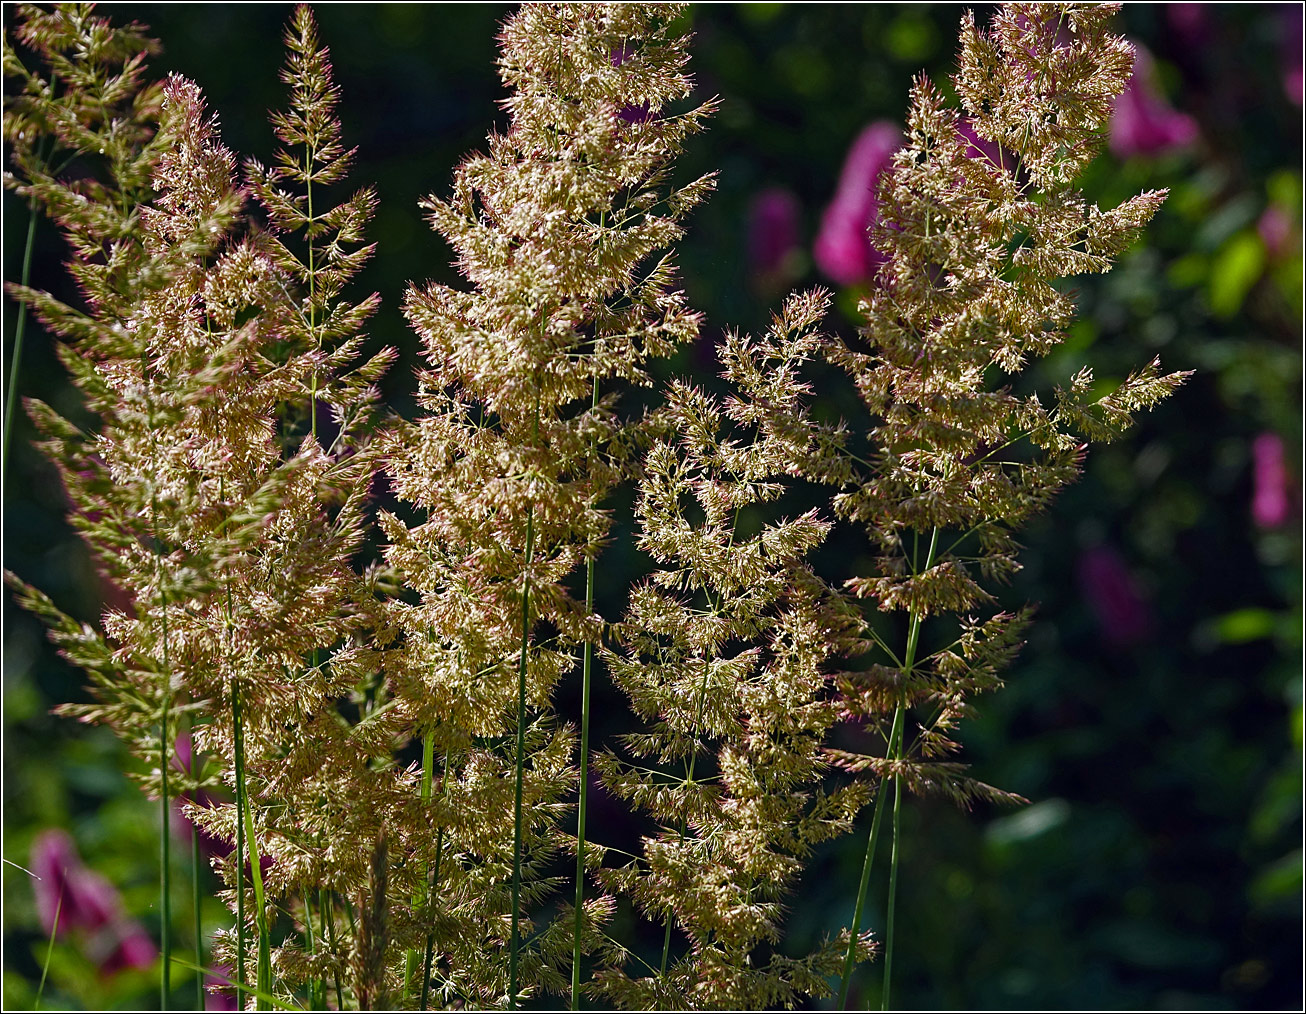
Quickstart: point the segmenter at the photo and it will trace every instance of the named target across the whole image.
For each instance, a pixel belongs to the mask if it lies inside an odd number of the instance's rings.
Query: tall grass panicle
[[[796,460],[807,460],[841,436],[811,419],[805,403],[812,392],[799,373],[824,343],[817,327],[829,304],[820,292],[791,297],[764,339],[728,335],[720,351],[731,393],[723,401],[679,380],[667,392],[672,435],[657,438],[645,458],[636,511],[639,545],[661,565],[635,592],[617,632],[619,647],[603,653],[614,679],[648,729],[622,737],[625,757],[605,752],[598,767],[610,792],[653,817],[662,830],[643,839],[643,854],[636,862],[603,870],[603,881],[666,931],[661,966],[634,977],[617,965],[596,974],[596,991],[624,1009],[767,1009],[825,995],[847,942],[826,940],[808,955],[793,958],[781,952],[784,900],[817,843],[847,831],[867,795],[864,787],[823,785],[828,766],[821,749],[841,710],[829,692],[829,675],[853,641],[855,619],[806,562],[832,528],[832,520],[811,509],[789,520],[778,516],[777,500],[791,488]],[[674,928],[677,958],[668,962]]]
[[[425,914],[439,992],[485,1005],[565,988],[564,970],[598,942],[594,928],[610,915],[610,900],[590,898],[579,924],[565,915],[538,928],[531,916],[558,886],[543,873],[565,840],[561,823],[577,785],[575,729],[558,724],[550,703],[557,682],[576,671],[582,644],[600,638],[602,622],[578,598],[573,577],[598,555],[611,523],[601,503],[624,473],[634,431],[616,413],[620,386],[648,383],[645,365],[696,336],[699,319],[676,290],[669,246],[683,234],[682,218],[712,189],[711,176],[677,187],[668,182],[672,161],[709,112],[709,105],[681,108],[692,86],[684,71],[688,42],[674,27],[679,8],[662,5],[527,5],[505,23],[499,64],[511,125],[457,169],[450,199],[425,202],[432,224],[452,246],[469,292],[435,284],[411,288],[404,309],[424,344],[428,367],[420,376],[421,417],[395,429],[388,466],[396,495],[420,514],[415,526],[383,513],[388,559],[420,600],[394,603],[395,644],[386,661],[396,701],[394,727],[424,741],[427,758],[444,758],[440,772],[412,771],[412,798],[433,778],[442,787],[402,845],[414,871],[439,871]],[[415,898],[427,896],[419,881],[407,888]]]
[[[28,406],[74,505],[73,522],[130,606],[105,612],[100,630],[67,617],[40,593],[17,582],[23,602],[46,617],[66,655],[91,673],[97,703],[62,710],[116,727],[150,769],[141,778],[152,793],[227,785],[239,803],[190,808],[190,816],[208,831],[241,847],[220,865],[233,907],[251,924],[220,935],[215,953],[238,969],[258,965],[258,988],[273,991],[269,927],[278,905],[297,895],[316,898],[318,884],[365,884],[369,857],[333,861],[334,880],[323,873],[323,829],[337,837],[344,823],[322,801],[332,795],[324,770],[348,778],[352,795],[368,783],[357,775],[370,758],[331,717],[339,700],[367,682],[369,652],[355,643],[363,593],[349,560],[360,539],[371,466],[348,425],[374,397],[370,386],[391,354],[384,353],[341,379],[358,348],[355,336],[333,348],[323,343],[352,331],[365,312],[325,312],[316,330],[301,294],[312,276],[296,269],[283,246],[252,225],[233,154],[222,145],[196,85],[175,76],[166,82],[150,187],[121,229],[135,243],[107,249],[87,241],[121,206],[112,188],[68,203],[57,219],[74,241],[71,271],[86,283],[87,307],[79,310],[38,291],[14,289],[65,342],[59,352],[101,428],[91,435],[35,401]],[[288,418],[317,396],[336,409],[341,432],[334,457]],[[184,716],[204,763],[169,773],[172,741]],[[332,288],[318,280],[319,309],[331,306]],[[341,645],[327,666],[315,664],[316,653]],[[296,964],[285,961],[286,990],[296,983]],[[117,190],[135,178],[124,168]],[[41,192],[60,193],[55,180]]]
[[[976,695],[1001,686],[1000,674],[1018,649],[1030,611],[994,611],[994,587],[1019,569],[1014,533],[1079,474],[1087,440],[1109,440],[1131,422],[1131,413],[1160,401],[1182,384],[1184,373],[1162,375],[1155,360],[1103,394],[1086,366],[1046,398],[1001,382],[1061,343],[1075,315],[1075,296],[1061,281],[1082,273],[1106,271],[1163,202],[1165,191],[1148,191],[1104,212],[1074,189],[1075,178],[1101,147],[1114,100],[1129,80],[1134,55],[1127,41],[1107,30],[1112,5],[1006,4],[990,29],[980,29],[969,12],[962,20],[959,69],[954,78],[962,109],[954,109],[925,77],[912,88],[906,140],[881,182],[881,210],[873,242],[888,258],[861,306],[865,352],[831,342],[827,355],[853,378],[871,416],[864,467],[833,499],[837,514],[864,527],[878,555],[877,572],[849,580],[849,591],[906,618],[904,642],[883,646],[875,663],[843,682],[848,717],[874,723],[888,744],[884,757],[829,751],[831,758],[852,771],[870,770],[882,784],[959,800],[1016,798],[965,776],[952,735]]]
[[[395,353],[368,354],[363,329],[380,299],[345,294],[369,258],[373,190],[337,195],[351,170],[329,58],[308,7],[297,8],[287,32],[289,105],[271,118],[280,147],[270,166],[236,163],[191,81],[149,82],[144,59],[155,47],[136,24],[117,30],[82,5],[22,9],[4,51],[9,185],[63,230],[82,299],[76,307],[24,282],[8,290],[45,322],[96,426],[91,432],[36,400],[26,406],[68,491],[73,523],[123,602],[86,624],[11,574],[9,583],[91,681],[94,701],[60,709],[119,731],[163,813],[184,792],[191,821],[235,848],[213,862],[236,925],[217,934],[210,961],[231,966],[247,1006],[306,1002],[311,1008],[508,1008],[588,995],[623,1008],[763,1008],[849,994],[854,966],[875,950],[863,919],[880,828],[892,812],[883,1003],[889,1004],[902,790],[998,800],[1017,798],[967,777],[954,730],[1017,652],[1030,611],[1000,609],[994,589],[1018,569],[1016,532],[1078,474],[1087,441],[1110,439],[1184,380],[1150,363],[1107,392],[1083,368],[1045,397],[1018,374],[1061,342],[1076,310],[1064,278],[1109,269],[1166,196],[1152,191],[1102,211],[1074,190],[1134,64],[1130,46],[1105,28],[1112,5],[1006,5],[986,30],[963,18],[957,110],[923,77],[914,85],[906,141],[883,178],[874,244],[886,259],[862,302],[862,339],[845,345],[821,333],[825,294],[793,295],[761,340],[728,333],[721,347],[726,396],[673,380],[656,410],[631,397],[702,325],[677,285],[672,249],[714,177],[674,183],[674,162],[714,105],[692,103],[681,5],[531,4],[504,22],[499,63],[510,125],[456,169],[451,195],[423,203],[467,285],[412,285],[403,308],[425,351],[414,422],[379,417],[376,386]],[[849,830],[868,808],[870,828],[850,929],[795,956],[784,938],[783,909],[816,845]],[[650,823],[636,857],[603,846],[608,829],[587,828],[589,691],[598,659],[643,725],[594,754],[604,788]],[[657,569],[634,588],[624,617],[594,595],[620,483],[636,483],[635,538]],[[849,373],[868,410],[864,430],[822,422],[803,369],[822,356]],[[877,566],[836,589],[814,561],[840,525],[864,531]],[[611,938],[619,903],[662,928],[661,956],[637,955]],[[369,534],[368,491],[384,466],[399,506],[380,515],[384,562],[357,560]],[[171,861],[165,820],[161,829],[162,1000],[169,1003]],[[567,678],[582,685],[580,728],[560,721],[553,696]],[[883,749],[835,749],[837,725],[855,722],[883,738]],[[181,733],[191,734],[191,763],[173,756]]]
[[[4,170],[4,186],[27,198],[29,218],[21,285],[28,284],[33,240],[39,213],[57,221],[74,251],[74,274],[91,301],[118,299],[118,287],[132,282],[140,256],[137,210],[150,193],[150,181],[159,152],[156,136],[161,100],[161,85],[148,79],[148,57],[159,49],[140,24],[115,25],[93,13],[91,4],[66,4],[49,11],[28,4],[18,7],[12,35],[5,33],[2,52],[5,87],[3,134],[12,168]],[[3,426],[3,456],[6,463],[20,387],[21,362],[28,302],[20,303],[9,367]]]

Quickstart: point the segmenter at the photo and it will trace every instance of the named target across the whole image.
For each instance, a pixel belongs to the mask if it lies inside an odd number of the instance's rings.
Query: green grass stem
[[[894,929],[895,925],[896,891],[899,868],[900,848],[899,823],[902,785],[900,776],[894,776],[894,801],[892,821],[892,841],[889,888],[886,917],[885,946],[885,957],[881,1011],[889,1010],[895,935]],[[902,760],[902,741],[900,736],[897,745],[896,759]]]
[[[838,1009],[847,1009],[857,940],[886,794],[886,785],[883,780],[879,786],[851,927],[848,949],[845,956]],[[890,863],[889,892],[886,917],[885,967],[882,998],[883,1009],[887,1009],[891,978],[896,889],[899,864],[899,820],[901,805],[901,777],[894,774],[893,836]],[[886,747],[886,758],[902,761],[906,706],[898,704]],[[912,613],[910,620],[907,643],[902,669],[905,677],[910,675],[914,668],[923,618],[920,613]],[[932,568],[938,543],[939,529],[934,527],[923,571]]]
[[[837,1009],[846,1010],[855,959],[856,943],[860,931],[866,897],[887,793],[886,784],[883,780],[877,790],[876,802],[851,923],[849,944],[844,961],[841,986]],[[900,707],[896,709],[889,739],[888,751],[892,753],[893,745],[901,733],[905,710]]]
[[[196,964],[203,967],[204,938],[202,924],[202,910],[203,894],[201,877],[202,866],[198,826],[191,823],[191,867],[193,923],[195,938]],[[206,1000],[204,988],[204,977],[199,975],[196,982],[196,1010],[206,1010]],[[194,748],[193,725],[192,721],[191,774],[198,780],[196,753]]]
[[[3,445],[0,449],[0,475],[7,475],[7,463],[15,404],[18,400],[18,385],[27,311],[27,302],[20,301],[16,323],[7,391],[5,402],[3,429]],[[36,221],[35,198],[28,201],[29,218],[21,272],[21,286],[26,287],[29,282]]]
[[[525,564],[522,582],[522,634],[518,681],[518,702],[515,771],[514,806],[514,842],[513,873],[511,887],[511,934],[509,960],[509,991],[507,1001],[508,1010],[517,1009],[518,973],[520,942],[520,902],[523,835],[523,792],[526,725],[527,669],[530,627],[530,570],[533,560],[534,537],[533,520],[533,503],[527,503]],[[540,390],[537,382],[532,446],[538,445]]]
[[[423,969],[422,989],[419,1009],[424,1011],[428,1009],[430,983],[432,975],[434,935],[431,931],[427,933]],[[428,900],[434,896],[435,887],[439,884],[444,838],[442,827],[437,836],[436,854],[433,868],[428,883]],[[450,752],[446,749],[442,771],[443,792],[446,800],[450,789],[448,777]]]
[[[572,980],[571,985],[571,1010],[579,1010],[580,974],[582,942],[587,804],[591,682],[593,643],[587,638],[583,647],[580,761],[577,827],[577,860],[574,911]],[[586,579],[586,616],[593,615],[595,562],[592,556],[587,562]],[[598,409],[599,385],[597,374],[593,381],[591,411]]]
[[[47,978],[61,913],[63,892],[61,888],[57,901],[53,922],[45,956],[42,967],[42,973],[33,1009],[39,1009],[44,988]]]

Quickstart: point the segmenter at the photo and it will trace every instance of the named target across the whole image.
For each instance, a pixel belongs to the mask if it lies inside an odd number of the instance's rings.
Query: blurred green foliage
[[[1187,387],[1118,443],[1093,451],[1082,481],[1023,535],[1025,569],[1003,599],[1040,603],[1039,621],[1007,684],[961,732],[977,776],[1034,801],[1016,813],[911,802],[904,819],[906,854],[900,884],[895,999],[907,1008],[1283,1008],[1300,1004],[1302,983],[1301,382],[1302,272],[1301,110],[1283,88],[1301,28],[1298,5],[1206,6],[1195,22],[1162,5],[1127,5],[1121,30],[1153,51],[1168,101],[1197,120],[1201,138],[1185,150],[1121,161],[1104,154],[1082,184],[1105,207],[1145,188],[1169,187],[1172,195],[1139,244],[1109,276],[1076,280],[1083,314],[1068,343],[1032,372],[1045,390],[1088,360],[1105,383],[1160,353],[1167,368],[1196,370]],[[746,4],[698,7],[691,12],[700,93],[721,95],[721,114],[681,163],[684,176],[719,168],[720,192],[693,220],[681,257],[684,286],[707,319],[700,347],[676,367],[709,377],[721,328],[762,326],[780,298],[749,275],[748,202],[763,187],[784,186],[800,199],[806,252],[850,142],[869,121],[901,119],[912,74],[922,69],[946,87],[960,6]],[[399,411],[410,411],[416,341],[397,310],[406,280],[453,279],[446,248],[419,220],[415,202],[427,192],[446,193],[454,163],[503,121],[493,67],[497,6],[329,5],[317,12],[337,68],[347,141],[360,147],[360,175],[379,185],[378,256],[362,281],[387,299],[372,332],[405,353],[385,392]],[[110,734],[51,716],[53,705],[86,695],[79,676],[52,655],[37,625],[5,599],[3,856],[25,866],[33,835],[48,826],[70,829],[87,863],[118,885],[128,909],[153,930],[157,813],[122,772],[125,757]],[[264,111],[280,104],[282,5],[115,5],[113,15],[147,22],[166,47],[156,66],[190,75],[204,87],[233,150],[267,160],[274,146]],[[16,435],[4,500],[5,563],[79,616],[94,618],[104,593],[64,520],[64,494],[22,427]],[[792,904],[792,946],[847,923],[863,845],[859,834],[820,854]],[[103,978],[72,941],[57,944],[43,1005],[103,1009],[149,1005],[156,980],[147,972]],[[45,946],[26,873],[4,865],[4,1007],[31,1007]],[[1122,644],[1099,621],[1081,561],[1104,547],[1123,563],[1147,636]],[[1292,511],[1285,525],[1262,529],[1253,522],[1253,439],[1269,431],[1285,441]],[[69,412],[76,404],[46,337],[31,331],[21,389]],[[625,584],[648,563],[615,548],[601,567],[599,599],[616,616]],[[38,226],[35,282],[70,298],[58,236]],[[5,278],[17,278],[26,209],[5,194]],[[610,687],[595,687],[596,741],[621,728],[625,703]],[[829,413],[856,416],[856,400],[836,376],[817,378]],[[590,805],[613,839],[639,830],[599,799]],[[852,335],[856,298],[843,293],[832,327]],[[822,282],[805,253],[791,260],[795,286]],[[860,545],[831,546],[834,564],[857,570]],[[875,965],[854,987],[864,1003],[879,995]],[[1288,223],[1285,239],[1262,227],[1269,211]],[[638,943],[640,929],[626,913],[617,932]],[[206,932],[224,924],[221,906],[209,902]],[[183,947],[191,914],[178,898]],[[13,303],[5,302],[5,342],[12,333]],[[194,987],[176,975],[179,1004]]]

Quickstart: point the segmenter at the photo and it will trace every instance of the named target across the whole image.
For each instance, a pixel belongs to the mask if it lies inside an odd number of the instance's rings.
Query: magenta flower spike
[[[1197,137],[1197,125],[1191,117],[1174,109],[1160,92],[1155,77],[1154,63],[1150,53],[1143,47],[1135,44],[1134,74],[1126,90],[1117,100],[1110,124],[1109,147],[1118,158],[1126,158],[1136,155],[1155,156],[1184,147]]]
[[[820,231],[813,247],[814,258],[822,273],[840,285],[852,285],[869,280],[886,257],[872,245],[867,231],[878,219],[877,181],[901,143],[901,131],[896,125],[882,120],[865,128],[853,143],[845,160],[835,196],[823,215]]]
[[[1254,488],[1252,507],[1253,520],[1260,528],[1277,528],[1287,523],[1292,513],[1287,472],[1285,465],[1283,440],[1275,433],[1264,432],[1257,436],[1252,445]]]

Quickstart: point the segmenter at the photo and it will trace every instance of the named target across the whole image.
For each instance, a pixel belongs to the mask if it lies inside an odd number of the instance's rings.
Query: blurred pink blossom
[[[1124,93],[1117,99],[1109,130],[1109,147],[1117,157],[1126,158],[1136,155],[1157,155],[1185,146],[1197,137],[1196,123],[1191,117],[1175,110],[1159,91],[1152,57],[1144,47],[1136,45],[1134,74]]]
[[[901,142],[901,132],[896,125],[882,121],[867,126],[853,143],[846,157],[835,196],[823,214],[820,230],[813,248],[814,259],[822,272],[840,285],[851,285],[866,281],[887,258],[872,246],[868,230],[878,219],[877,182]]]
[[[1128,647],[1144,639],[1151,626],[1150,610],[1124,560],[1116,550],[1108,546],[1098,545],[1084,551],[1078,560],[1077,575],[1081,594],[1087,599],[1096,617],[1104,639],[1116,648]]]
[[[119,894],[103,877],[83,866],[70,835],[60,830],[52,829],[40,833],[33,842],[31,858],[32,871],[38,879],[34,881],[36,908],[46,934],[55,932],[61,939],[70,933],[77,933],[86,954],[107,975],[125,968],[148,968],[157,957],[156,948],[141,926],[123,913]]]
[[[1292,515],[1288,477],[1284,459],[1284,443],[1276,433],[1264,432],[1256,437],[1252,446],[1254,489],[1252,507],[1252,513],[1255,523],[1262,528],[1273,528],[1285,525]]]
[[[774,187],[757,192],[750,202],[748,212],[748,250],[750,267],[755,278],[768,280],[784,274],[787,263],[799,245],[802,210],[798,199],[789,189]]]
[[[1257,230],[1271,259],[1278,259],[1292,252],[1297,247],[1294,241],[1295,223],[1293,219],[1283,207],[1277,204],[1269,204],[1258,220]]]

